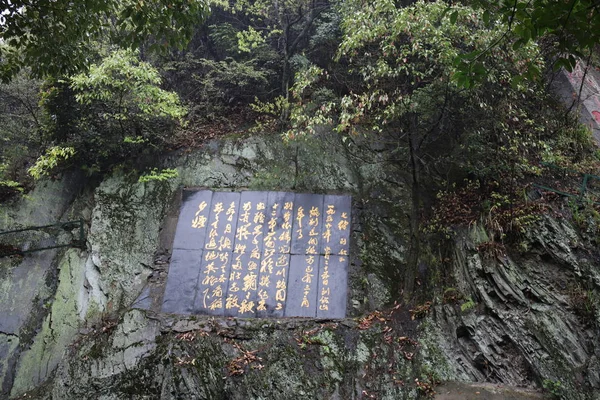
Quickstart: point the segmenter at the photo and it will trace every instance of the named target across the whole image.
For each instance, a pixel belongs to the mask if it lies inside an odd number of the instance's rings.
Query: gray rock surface
[[[457,302],[446,302],[432,289],[432,304],[425,318],[412,320],[408,307],[394,307],[393,300],[400,297],[399,284],[406,261],[410,196],[405,184],[403,166],[386,163],[382,150],[370,151],[365,143],[344,144],[333,136],[294,144],[283,144],[277,136],[216,140],[193,152],[166,156],[161,167],[177,168],[180,176],[168,182],[138,183],[135,177],[116,174],[105,179],[97,188],[82,191],[74,200],[71,194],[48,219],[84,215],[87,227],[87,250],[61,250],[41,257],[45,267],[28,286],[34,292],[19,304],[20,310],[4,322],[10,328],[0,332],[0,376],[4,396],[50,399],[298,399],[413,399],[426,395],[438,380],[495,383],[534,389],[550,385],[565,399],[598,399],[600,375],[597,321],[582,320],[568,288],[585,281],[597,293],[600,276],[597,253],[589,253],[584,240],[567,222],[548,217],[538,222],[524,239],[527,251],[498,257],[479,252],[477,246],[488,239],[485,231],[477,226],[460,233],[450,247],[452,264],[447,273],[463,298]],[[183,186],[353,194],[353,223],[347,318],[336,322],[305,319],[235,319],[171,315],[160,313],[181,192]],[[15,282],[19,282],[15,261],[3,260],[0,285],[16,292]],[[17,205],[8,215],[27,215],[26,205]],[[422,266],[423,274],[434,272],[434,267]],[[33,262],[29,255],[22,262]]]

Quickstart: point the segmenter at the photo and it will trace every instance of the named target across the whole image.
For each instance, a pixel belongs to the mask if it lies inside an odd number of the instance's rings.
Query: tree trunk
[[[416,116],[411,116],[410,127],[407,134],[409,153],[409,157],[411,172],[411,194],[410,231],[410,246],[404,279],[403,297],[408,302],[413,295],[415,280],[419,262],[421,238],[420,231],[420,216],[421,198],[420,175],[420,170],[418,158],[418,149],[416,143],[415,136],[418,125]]]
[[[284,53],[281,88],[282,94],[286,101],[285,104],[286,105],[282,110],[280,118],[280,123],[282,127],[286,124],[289,117],[289,109],[286,104],[289,104],[289,97],[290,73],[291,68],[289,62],[289,56],[287,50],[285,50]]]

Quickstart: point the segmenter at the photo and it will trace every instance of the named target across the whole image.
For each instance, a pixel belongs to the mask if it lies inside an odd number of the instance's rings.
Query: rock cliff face
[[[1,210],[3,229],[82,217],[86,222],[87,249],[52,250],[0,261],[0,381],[2,398],[79,399],[187,398],[208,399],[409,399],[430,394],[435,381],[485,382],[532,388],[545,387],[566,399],[600,399],[600,353],[597,328],[600,318],[593,303],[600,281],[598,257],[567,222],[549,217],[539,221],[522,242],[523,252],[484,255],[476,249],[487,238],[484,230],[474,226],[458,235],[449,249],[453,253],[445,271],[433,261],[422,269],[423,277],[440,274],[454,287],[438,290],[432,285],[430,298],[413,306],[414,321],[407,307],[394,305],[407,253],[409,195],[401,166],[386,163],[387,155],[380,146],[350,146],[330,137],[285,146],[277,137],[257,137],[216,140],[193,152],[171,155],[160,162],[162,167],[177,168],[179,177],[168,182],[138,183],[136,177],[115,173],[93,188],[80,179],[69,178],[39,186],[30,196]],[[242,190],[246,188],[321,193],[348,193],[353,195],[353,227],[349,294],[346,320],[333,321],[290,319],[249,320],[168,315],[158,312],[168,263],[181,186]]]

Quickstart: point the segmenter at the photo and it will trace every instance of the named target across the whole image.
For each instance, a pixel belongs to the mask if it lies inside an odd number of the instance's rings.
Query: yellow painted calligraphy
[[[218,282],[218,278],[216,276],[210,275],[206,275],[202,282],[203,285],[213,286]]]
[[[270,232],[269,231],[265,237],[264,242],[265,247],[269,248],[271,249],[275,247],[274,235],[275,237],[276,232],[273,231]]]
[[[244,299],[240,305],[239,312],[241,314],[243,314],[247,312],[249,313],[253,313],[254,302],[253,301],[249,301],[245,299]]]
[[[211,310],[214,310],[223,308],[223,302],[222,298],[216,298],[218,299],[214,299],[208,308]]]
[[[276,292],[275,300],[278,301],[285,301],[286,297],[286,293],[285,289],[278,289]]]
[[[259,300],[257,307],[257,311],[266,311],[266,301],[261,299],[262,300]]]
[[[239,310],[240,306],[239,303],[238,305],[239,300],[237,295],[229,295],[226,300],[225,308],[227,309],[238,308]]]
[[[256,248],[255,246],[251,252],[250,258],[256,259],[260,259],[261,258],[260,254],[260,250],[259,249],[257,245]]]
[[[220,203],[216,203],[214,208],[213,209],[213,213],[218,214],[224,211],[223,204],[222,202],[218,202]]]
[[[230,238],[224,236],[219,239],[219,245],[218,250],[223,251],[221,250],[232,249],[232,243]]]
[[[254,216],[253,220],[255,224],[263,224],[265,221],[265,216],[263,212],[256,212]]]
[[[253,290],[257,290],[257,276],[254,272],[250,272],[250,273],[245,276],[244,275],[243,282],[244,282],[242,290],[244,291]]]
[[[212,262],[207,265],[206,264],[206,269],[202,272],[205,274],[216,273],[217,270],[216,269],[214,265],[214,262]]]
[[[207,308],[207,304],[206,301],[209,297],[209,295],[210,289],[208,288],[203,291],[203,304],[204,308]]]
[[[250,222],[246,224],[240,225],[237,229],[236,235],[236,239],[239,241],[246,240],[250,234],[248,227],[250,226]]]
[[[268,287],[270,286],[270,276],[268,275],[262,275],[260,279],[259,286]]]
[[[296,219],[298,223],[298,227],[301,228],[302,228],[302,219],[303,219],[305,215],[304,213],[304,209],[301,205],[300,207],[298,207]]]
[[[199,205],[198,207],[198,211],[196,211],[196,215],[200,214],[207,206],[207,205],[206,201],[202,201]]]
[[[309,216],[313,218],[318,218],[320,215],[318,207],[314,206],[313,206],[309,212]]]
[[[233,221],[233,217],[235,213],[236,202],[232,202],[229,207],[226,213],[227,219],[230,223],[231,222]]]
[[[223,293],[221,285],[219,285],[213,290],[212,295],[212,297],[222,297],[223,295]]]
[[[273,267],[273,261],[272,257],[266,257],[261,261],[261,265],[260,272],[263,273],[272,273]]]
[[[310,306],[307,296],[306,296],[302,298],[301,307],[303,308],[309,308]]]
[[[238,292],[240,289],[236,282],[231,282],[228,290],[231,292]]]
[[[312,277],[315,275],[310,273],[311,271],[312,273],[312,269],[309,271],[308,267],[307,270],[306,269],[305,274],[302,279],[302,282],[307,283],[311,283],[312,281]]]
[[[289,243],[291,240],[291,235],[289,230],[288,230],[286,231],[285,231],[280,235],[278,239],[282,242]]]
[[[280,289],[285,290],[287,287],[286,282],[283,278],[282,280],[278,280],[276,284],[276,289]]]
[[[233,262],[231,268],[234,270],[238,270],[238,271],[243,269],[243,267],[241,261],[241,256],[237,256],[235,262]]]
[[[201,229],[199,228],[204,228],[206,225],[207,220],[206,216],[200,215],[196,215],[192,222],[192,228]]]
[[[262,226],[260,225],[256,225],[254,228],[253,233],[253,237],[252,244],[258,245],[257,244],[259,243],[258,238],[262,233]]]
[[[277,259],[276,264],[277,267],[284,267],[288,265],[288,256],[285,254],[280,254]]]

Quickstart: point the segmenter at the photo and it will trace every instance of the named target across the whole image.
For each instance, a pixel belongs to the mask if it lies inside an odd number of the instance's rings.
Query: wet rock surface
[[[596,399],[600,389],[598,317],[583,319],[573,301],[573,286],[585,281],[596,293],[600,282],[598,259],[568,222],[548,217],[538,222],[525,237],[527,250],[493,257],[478,251],[478,245],[486,240],[486,231],[475,226],[461,232],[450,246],[452,263],[445,273],[461,296],[452,302],[434,290],[425,304],[398,307],[393,300],[401,297],[398,285],[407,258],[409,191],[401,178],[406,174],[399,165],[387,165],[382,151],[350,150],[334,137],[285,146],[278,137],[256,137],[214,141],[197,151],[167,156],[161,166],[178,169],[179,177],[169,182],[138,183],[135,177],[117,174],[64,200],[59,219],[82,215],[86,219],[87,250],[70,249],[45,254],[35,294],[20,303],[20,328],[0,330],[0,373],[2,397],[52,399],[302,399],[414,399],[431,395],[438,381],[476,382],[514,386],[536,390],[548,386],[564,399]],[[341,320],[289,319],[239,319],[173,315],[160,313],[183,187],[349,194],[353,195],[347,317]],[[18,260],[1,260],[0,286],[16,291]],[[71,188],[72,182],[56,183]],[[45,218],[56,218],[55,210]]]

